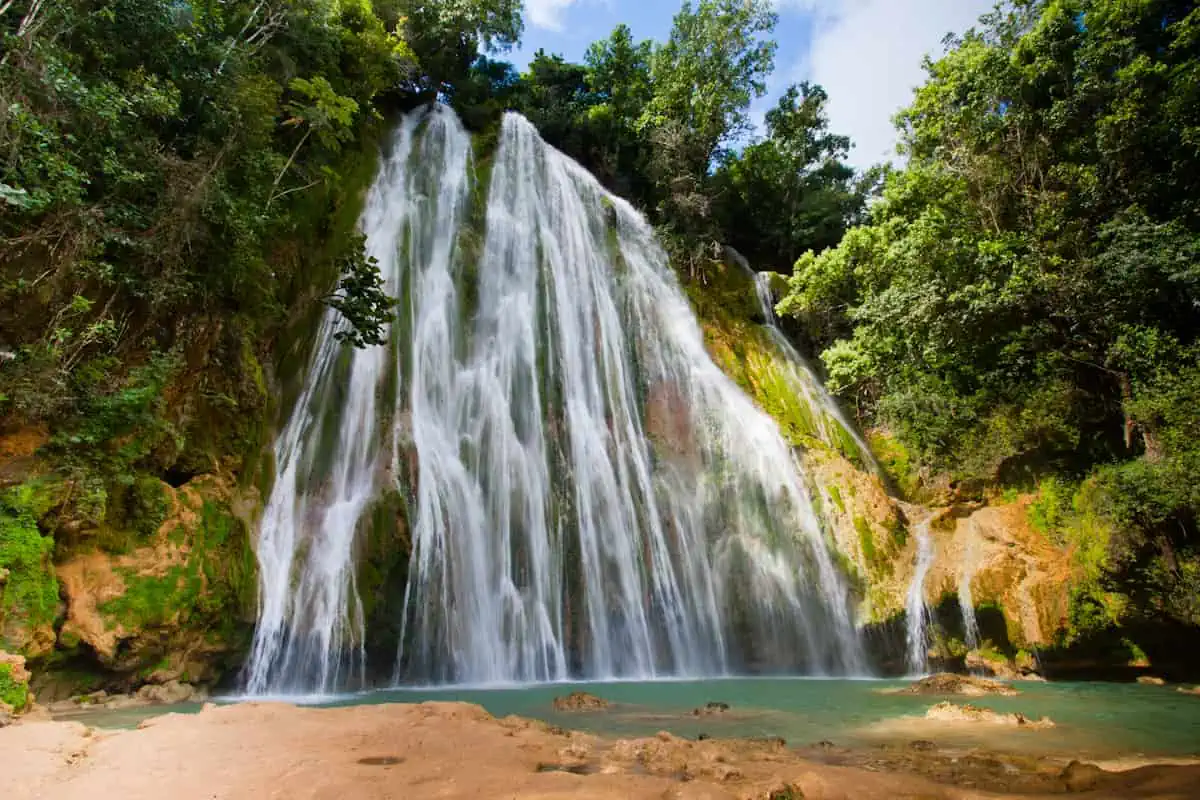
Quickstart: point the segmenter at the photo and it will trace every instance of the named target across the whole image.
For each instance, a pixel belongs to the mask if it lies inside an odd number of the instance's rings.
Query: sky
[[[923,82],[922,57],[940,54],[944,35],[963,32],[994,6],[996,0],[776,0],[779,17],[775,71],[768,84],[768,95],[756,102],[751,112],[757,122],[789,84],[806,80],[822,85],[828,93],[831,131],[850,136],[856,145],[848,160],[857,168],[895,159],[896,134],[890,118],[910,101],[913,89]],[[589,42],[605,37],[620,22],[628,24],[637,38],[665,39],[681,0],[525,0],[525,32],[521,46],[508,56],[522,69],[540,47],[574,61],[581,60]]]

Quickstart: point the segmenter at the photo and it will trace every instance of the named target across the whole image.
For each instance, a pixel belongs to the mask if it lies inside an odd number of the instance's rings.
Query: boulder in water
[[[729,704],[724,702],[708,702],[703,707],[695,708],[692,712],[693,716],[707,716],[717,714],[722,714],[728,711],[730,708]]]
[[[1010,696],[1018,694],[1017,690],[1001,682],[972,676],[967,676],[948,673],[940,673],[920,679],[900,692],[907,694],[981,696],[989,695]]]
[[[207,693],[188,684],[176,680],[172,680],[162,684],[149,684],[141,687],[136,694],[137,699],[153,704],[167,705],[185,702],[200,702],[207,699]]]
[[[1189,688],[1185,687],[1177,687],[1177,691],[1181,693],[1193,695],[1200,696],[1200,685]]]
[[[925,719],[946,722],[976,722],[1033,728],[1047,728],[1054,727],[1054,722],[1045,716],[1038,720],[1033,720],[1019,713],[1005,713],[966,704],[960,705],[948,702],[941,702],[926,711]]]
[[[1163,686],[1167,683],[1163,678],[1155,676],[1145,675],[1137,677],[1136,681],[1138,684],[1147,685]]]
[[[602,698],[582,691],[576,691],[564,696],[555,698],[553,702],[554,709],[558,711],[593,711],[607,709],[610,703]]]

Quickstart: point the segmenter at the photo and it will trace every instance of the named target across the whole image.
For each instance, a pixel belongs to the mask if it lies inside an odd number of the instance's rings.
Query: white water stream
[[[865,669],[845,582],[820,531],[800,468],[778,429],[710,360],[701,330],[649,225],[627,203],[609,194],[581,167],[546,145],[523,117],[506,115],[485,194],[477,187],[469,137],[451,111],[438,107],[411,113],[399,127],[367,201],[361,224],[389,291],[401,299],[391,345],[353,351],[333,340],[341,320],[331,311],[321,324],[302,395],[276,445],[277,476],[260,532],[261,610],[246,682],[249,693],[350,689],[365,679],[364,643],[373,635],[355,585],[364,517],[383,491],[400,490],[409,503],[412,544],[394,681],[485,683],[590,678],[718,675],[749,670],[820,674],[857,674]]]
[[[924,675],[928,670],[928,625],[931,614],[924,597],[924,586],[926,577],[934,557],[934,552],[929,519],[925,519],[911,527],[916,541],[916,560],[914,572],[906,597],[906,629],[907,661],[910,672],[916,675]]]
[[[959,574],[957,588],[957,596],[962,618],[965,643],[969,651],[978,648],[980,644],[980,633],[972,593],[971,585],[978,567],[978,546],[974,533],[974,520],[969,520],[968,534]]]

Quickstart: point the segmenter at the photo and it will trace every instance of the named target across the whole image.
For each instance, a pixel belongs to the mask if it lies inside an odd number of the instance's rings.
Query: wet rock
[[[201,702],[207,698],[207,692],[175,679],[162,684],[148,684],[139,689],[135,697],[139,700],[151,704],[168,705],[186,702]]]
[[[1071,761],[1060,775],[1067,790],[1075,792],[1088,790],[1094,787],[1106,773],[1096,765],[1077,761]]]
[[[1162,686],[1166,684],[1166,681],[1160,677],[1147,675],[1137,676],[1136,683],[1144,685],[1149,685]]]
[[[593,711],[607,709],[610,703],[602,698],[582,691],[576,691],[564,696],[556,698],[552,702],[554,709],[560,711]]]
[[[103,703],[105,709],[110,710],[118,710],[126,708],[144,706],[149,704],[148,701],[133,695],[123,694],[119,694],[113,696]]]
[[[707,702],[704,707],[693,709],[692,716],[707,716],[717,714],[722,714],[728,711],[730,708],[729,704],[722,702]]]
[[[947,722],[975,722],[1035,728],[1047,728],[1054,727],[1053,721],[1046,717],[1036,720],[1030,719],[1019,713],[1004,713],[967,704],[959,705],[948,702],[941,702],[926,711],[925,719]]]
[[[909,743],[909,747],[911,750],[925,752],[936,750],[937,746],[934,742],[927,740],[915,740]]]
[[[939,673],[919,680],[900,692],[907,694],[981,696],[989,695],[1008,696],[1017,695],[1018,691],[1003,683],[983,678],[946,673]]]
[[[1185,687],[1177,687],[1177,691],[1181,693],[1193,695],[1200,696],[1200,685],[1189,688]]]

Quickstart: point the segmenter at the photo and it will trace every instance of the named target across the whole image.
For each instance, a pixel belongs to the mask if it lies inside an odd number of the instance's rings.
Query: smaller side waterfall
[[[768,273],[755,272],[743,256],[731,248],[726,248],[727,256],[753,277],[760,310],[765,320],[765,326],[773,342],[788,363],[789,368],[785,377],[789,386],[812,410],[817,432],[822,441],[835,449],[848,438],[868,469],[879,475],[880,470],[868,446],[824,386],[814,369],[783,332],[780,327],[774,309],[775,302]]]
[[[913,674],[925,674],[928,670],[928,634],[927,630],[930,613],[924,598],[924,587],[925,579],[934,557],[934,551],[928,518],[915,525],[913,531],[916,539],[917,549],[915,570],[907,593],[906,610],[906,626],[907,660],[909,668]]]
[[[972,534],[967,540],[966,549],[963,556],[958,579],[957,594],[962,618],[965,642],[968,649],[973,650],[979,647],[980,639],[978,623],[975,612],[971,584],[978,566],[976,555],[976,541]],[[973,525],[968,532],[974,534]]]

